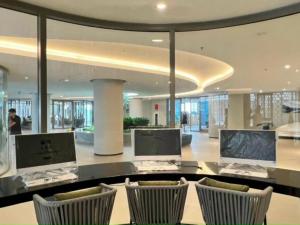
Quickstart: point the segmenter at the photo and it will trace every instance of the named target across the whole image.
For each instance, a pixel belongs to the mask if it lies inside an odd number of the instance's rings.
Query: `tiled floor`
[[[300,224],[300,199],[293,197],[277,194],[273,194],[272,200],[268,214],[268,220],[269,224]],[[217,139],[209,139],[207,134],[195,133],[194,132],[192,146],[184,147],[182,156],[183,160],[217,161],[219,158],[219,147]],[[32,202],[21,204],[0,209],[0,224],[36,224],[35,216]],[[277,152],[277,167],[286,168],[296,170],[300,170],[300,141],[286,140],[279,140]],[[84,164],[101,163],[121,161],[131,161],[134,157],[132,149],[129,147],[124,148],[124,154],[116,156],[95,156],[93,153],[93,149],[91,146],[77,145],[77,157],[79,164],[83,165]],[[191,183],[189,189],[183,220],[186,223],[203,223],[201,212],[193,183]],[[113,211],[111,222],[113,224],[125,223],[129,221],[128,207],[126,199],[126,194],[123,186],[117,185],[118,190]],[[10,174],[14,173],[10,170]]]

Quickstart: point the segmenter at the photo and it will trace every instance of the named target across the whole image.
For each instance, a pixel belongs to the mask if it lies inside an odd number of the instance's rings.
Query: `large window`
[[[9,99],[8,102],[8,107],[9,109],[13,108],[16,109],[16,112],[19,117],[20,115],[21,121],[21,125],[24,130],[31,130],[32,128],[32,100],[30,99]]]
[[[93,102],[88,100],[52,100],[52,128],[55,129],[64,128],[62,129],[75,128],[80,128],[89,127],[93,126]]]
[[[21,119],[23,133],[34,132],[38,132],[38,112],[37,83],[37,18],[31,15],[1,8],[0,9],[0,18],[2,22],[0,28],[0,65],[8,69],[8,98],[11,99],[8,103],[8,107],[16,109],[18,115]]]

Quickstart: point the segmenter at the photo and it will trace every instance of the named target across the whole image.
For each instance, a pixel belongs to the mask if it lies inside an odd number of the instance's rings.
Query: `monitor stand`
[[[37,171],[27,172],[19,175],[22,179],[22,181],[25,185],[26,188],[30,188],[58,183],[63,183],[69,181],[76,180],[78,179],[77,172],[77,167],[65,167],[67,168],[53,169],[41,171]]]
[[[235,175],[246,176],[262,178],[268,178],[268,172],[266,167],[263,167],[259,165],[242,164],[236,163],[231,163],[220,169],[219,173],[222,174],[228,174]]]
[[[141,160],[139,161],[134,161],[133,163],[135,167],[136,167],[138,171],[175,171],[179,170],[180,164],[181,164],[180,161],[178,162],[171,160],[167,161],[157,160],[145,160],[141,161]]]

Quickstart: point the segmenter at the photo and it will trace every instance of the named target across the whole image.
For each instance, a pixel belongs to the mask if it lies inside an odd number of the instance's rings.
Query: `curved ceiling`
[[[183,51],[199,53],[203,47],[202,54],[211,57],[219,59],[228,63],[234,68],[234,75],[228,79],[210,86],[205,89],[206,92],[217,91],[228,91],[258,92],[260,91],[267,92],[287,90],[299,90],[300,86],[300,44],[299,46],[300,30],[299,22],[300,20],[300,14],[243,26],[205,31],[189,32],[184,32],[177,34],[176,38],[177,48]],[[291,67],[285,70],[285,65],[289,65]],[[200,43],[195,46],[188,43]]]
[[[90,0],[86,1],[78,0],[53,0],[49,1],[31,0],[23,0],[22,1],[39,6],[73,14],[94,18],[106,20],[137,23],[149,23],[153,24],[174,23],[199,22],[222,19],[246,15],[261,12],[278,8],[299,2],[299,0],[253,0],[249,1],[241,0],[190,0],[186,1],[180,0],[101,0]],[[166,9],[162,11],[157,9],[157,4],[162,3],[166,5]]]
[[[177,71],[184,71],[189,74],[196,75],[201,84],[197,87],[204,87],[206,92],[229,91],[236,92],[246,92],[294,90],[300,88],[300,66],[299,62],[300,56],[300,47],[299,43],[300,31],[300,14],[289,16],[263,22],[228,28],[193,32],[184,32],[176,33],[176,63]],[[70,51],[77,50],[87,50],[89,55],[94,53],[98,47],[111,57],[118,55],[125,58],[130,57],[135,61],[147,60],[148,64],[165,67],[168,63],[168,33],[155,33],[119,31],[80,26],[51,20],[47,20],[49,44]],[[147,77],[140,82],[132,80],[126,84],[126,90],[137,90],[144,96],[156,94],[160,95],[168,92],[168,77],[158,71],[147,71],[131,68],[117,68],[103,65],[97,67],[97,75],[104,74],[128,74],[133,77]],[[29,40],[36,37],[36,17],[0,8],[0,19],[7,22],[2,24],[0,28],[0,36],[13,40],[14,37],[19,37],[23,40]],[[63,87],[70,86],[72,82],[65,84],[59,81],[70,73],[76,73],[82,80],[82,74],[95,70],[95,66],[87,65],[64,59],[57,64],[57,60],[53,59],[48,67],[52,72],[65,71],[64,73],[53,75],[56,79],[51,81],[53,90],[69,90]],[[234,68],[234,75],[227,79],[214,84],[205,81],[207,73],[216,77],[220,72],[217,68],[211,66],[210,59],[223,68],[230,65]],[[179,76],[176,81],[177,92],[183,92],[197,90],[196,82],[192,79],[184,79]],[[78,83],[73,86],[78,90],[86,91],[89,87],[89,83],[85,84],[79,79]],[[24,89],[24,79],[19,81],[13,80],[11,87]],[[151,39],[163,39],[162,43],[153,43]],[[10,64],[14,71],[21,64]],[[0,64],[7,64],[4,58],[0,58]],[[290,65],[290,69],[283,68],[286,64]],[[159,54],[156,58],[148,56]],[[4,56],[8,59],[8,54],[0,54]],[[113,51],[106,51],[105,47],[110,49]],[[159,85],[154,85],[159,79]],[[132,51],[135,55],[128,55]],[[22,77],[27,75],[21,72]],[[24,60],[26,66],[28,62]],[[207,66],[212,70],[207,70]]]
[[[87,72],[82,69],[78,69],[86,82],[92,79],[105,78],[123,79],[127,81],[132,80],[139,82],[147,80],[149,76],[160,76],[169,77],[169,50],[161,48],[138,45],[120,43],[102,42],[96,42],[72,40],[62,40],[48,39],[47,54],[49,60],[57,62],[74,63],[84,65],[122,70],[126,71],[126,73],[103,72],[99,72],[97,67],[91,76],[87,76]],[[176,77],[181,80],[185,80],[186,82],[179,82],[186,85],[179,85],[177,89],[177,96],[201,93],[205,87],[232,75],[233,71],[232,67],[221,61],[204,56],[181,51],[176,51],[177,62],[176,71]],[[36,40],[32,38],[21,38],[0,36],[0,52],[18,56],[33,57],[37,56]],[[73,80],[77,78],[74,73],[74,69],[69,63],[70,67],[69,74],[64,74],[64,70],[60,68],[52,73],[48,70],[48,76],[53,78],[53,73],[58,73],[61,79],[66,79]],[[158,91],[153,97],[167,97],[168,88],[165,88],[163,95]],[[9,69],[7,60],[1,59]],[[167,82],[164,87],[168,87]],[[148,85],[152,86],[153,82]]]

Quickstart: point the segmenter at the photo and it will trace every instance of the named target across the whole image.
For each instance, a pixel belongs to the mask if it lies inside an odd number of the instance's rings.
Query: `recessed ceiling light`
[[[264,90],[259,90],[259,93],[262,93],[263,91]]]
[[[171,84],[171,81],[168,81],[168,84]]]
[[[292,67],[288,64],[287,64],[283,67],[286,69],[290,69]]]
[[[296,69],[295,71],[297,74],[300,70],[298,69]]]
[[[216,90],[219,90],[221,88],[217,87],[216,86]]]
[[[28,80],[30,78],[27,76],[25,76],[25,80]]]
[[[164,3],[157,3],[156,8],[161,11],[164,11],[167,7],[168,6]]]
[[[155,43],[159,43],[163,42],[163,39],[152,39],[152,42]]]
[[[64,82],[69,82],[70,80],[66,78],[65,80],[64,78]]]
[[[289,85],[292,83],[289,81],[286,83]]]

